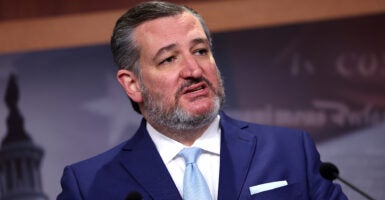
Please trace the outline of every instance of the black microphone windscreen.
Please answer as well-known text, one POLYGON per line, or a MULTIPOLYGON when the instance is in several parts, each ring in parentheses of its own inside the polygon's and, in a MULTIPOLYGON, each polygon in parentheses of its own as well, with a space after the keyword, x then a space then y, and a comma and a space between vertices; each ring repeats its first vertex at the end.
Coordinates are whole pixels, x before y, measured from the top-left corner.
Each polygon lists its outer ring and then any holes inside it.
POLYGON ((320 167, 320 173, 324 178, 332 181, 337 178, 338 178, 339 174, 339 170, 338 169, 334 164, 327 162, 323 163, 322 163, 320 167))
POLYGON ((142 200, 143 198, 141 194, 138 192, 135 191, 128 193, 125 199, 126 200, 142 200))

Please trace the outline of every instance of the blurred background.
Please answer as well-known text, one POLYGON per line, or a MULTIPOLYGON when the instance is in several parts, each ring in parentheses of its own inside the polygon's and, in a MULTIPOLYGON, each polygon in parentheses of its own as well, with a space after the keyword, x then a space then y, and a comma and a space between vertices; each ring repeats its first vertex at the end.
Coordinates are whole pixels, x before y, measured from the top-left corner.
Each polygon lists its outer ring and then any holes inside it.
MULTIPOLYGON (((342 177, 377 199, 385 199, 385 78, 385 0, 326 0, 322 1, 310 0, 222 0, 188 1, 176 0, 171 2, 186 4, 201 13, 213 33, 215 58, 224 79, 227 96, 225 110, 230 116, 257 123, 292 127, 308 131, 316 142, 322 160, 335 163, 339 168, 342 177)), ((0 101, 0 199, 5 199, 10 192, 32 190, 43 199, 55 199, 60 190, 60 178, 64 167, 104 151, 132 136, 141 118, 134 111, 115 78, 116 69, 108 45, 113 26, 118 17, 133 5, 142 1, 60 0, 0 0, 0 96, 4 101, 0 101)), ((365 199, 342 184, 344 192, 352 199, 365 199)))

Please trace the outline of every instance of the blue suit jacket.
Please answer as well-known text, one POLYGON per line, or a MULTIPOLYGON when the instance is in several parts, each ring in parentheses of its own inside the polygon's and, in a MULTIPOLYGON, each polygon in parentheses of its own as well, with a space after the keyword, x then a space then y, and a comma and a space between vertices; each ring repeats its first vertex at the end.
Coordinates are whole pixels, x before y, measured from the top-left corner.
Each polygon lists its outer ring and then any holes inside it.
MULTIPOLYGON (((320 161, 319 155, 310 137, 304 132, 283 128, 258 125, 235 120, 221 113, 221 126, 222 132, 220 162, 220 173, 218 195, 218 199, 224 200, 249 199, 267 199, 272 200, 279 199, 292 200, 311 199, 325 200, 338 199, 347 199, 338 185, 322 178, 319 173, 320 161), (248 187, 281 180, 286 180, 289 184, 283 187, 251 195, 248 187)), ((90 200, 106 199, 123 200, 131 192, 139 192, 144 199, 173 200, 182 199, 171 177, 145 127, 145 121, 143 120, 139 129, 133 138, 108 151, 90 159, 66 167, 61 181, 63 191, 59 194, 58 199, 63 200, 92 199, 90 200)))

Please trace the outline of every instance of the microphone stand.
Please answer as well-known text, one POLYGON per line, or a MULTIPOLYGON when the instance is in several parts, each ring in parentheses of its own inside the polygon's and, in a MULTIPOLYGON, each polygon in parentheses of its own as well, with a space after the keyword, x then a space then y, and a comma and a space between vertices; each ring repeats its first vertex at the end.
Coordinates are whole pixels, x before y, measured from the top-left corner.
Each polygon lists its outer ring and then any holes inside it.
POLYGON ((333 163, 327 162, 323 162, 325 163, 321 163, 320 169, 320 173, 322 177, 328 180, 332 181, 336 179, 340 180, 343 183, 348 186, 352 189, 368 199, 369 200, 374 200, 374 198, 370 196, 355 186, 350 183, 339 176, 339 171, 337 167, 333 163))
POLYGON ((344 184, 348 186, 352 189, 360 194, 370 200, 376 200, 370 196, 355 186, 350 183, 339 176, 335 177, 340 181, 344 183, 344 184))

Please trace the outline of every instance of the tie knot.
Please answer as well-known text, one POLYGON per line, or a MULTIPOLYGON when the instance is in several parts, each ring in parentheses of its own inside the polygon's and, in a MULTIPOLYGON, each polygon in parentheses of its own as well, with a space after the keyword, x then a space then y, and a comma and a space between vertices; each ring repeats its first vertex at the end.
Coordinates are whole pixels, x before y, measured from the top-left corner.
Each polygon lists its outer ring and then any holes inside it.
POLYGON ((179 154, 184 158, 186 165, 188 164, 195 163, 198 157, 201 153, 201 148, 195 147, 188 147, 190 148, 185 148, 181 150, 179 154))

